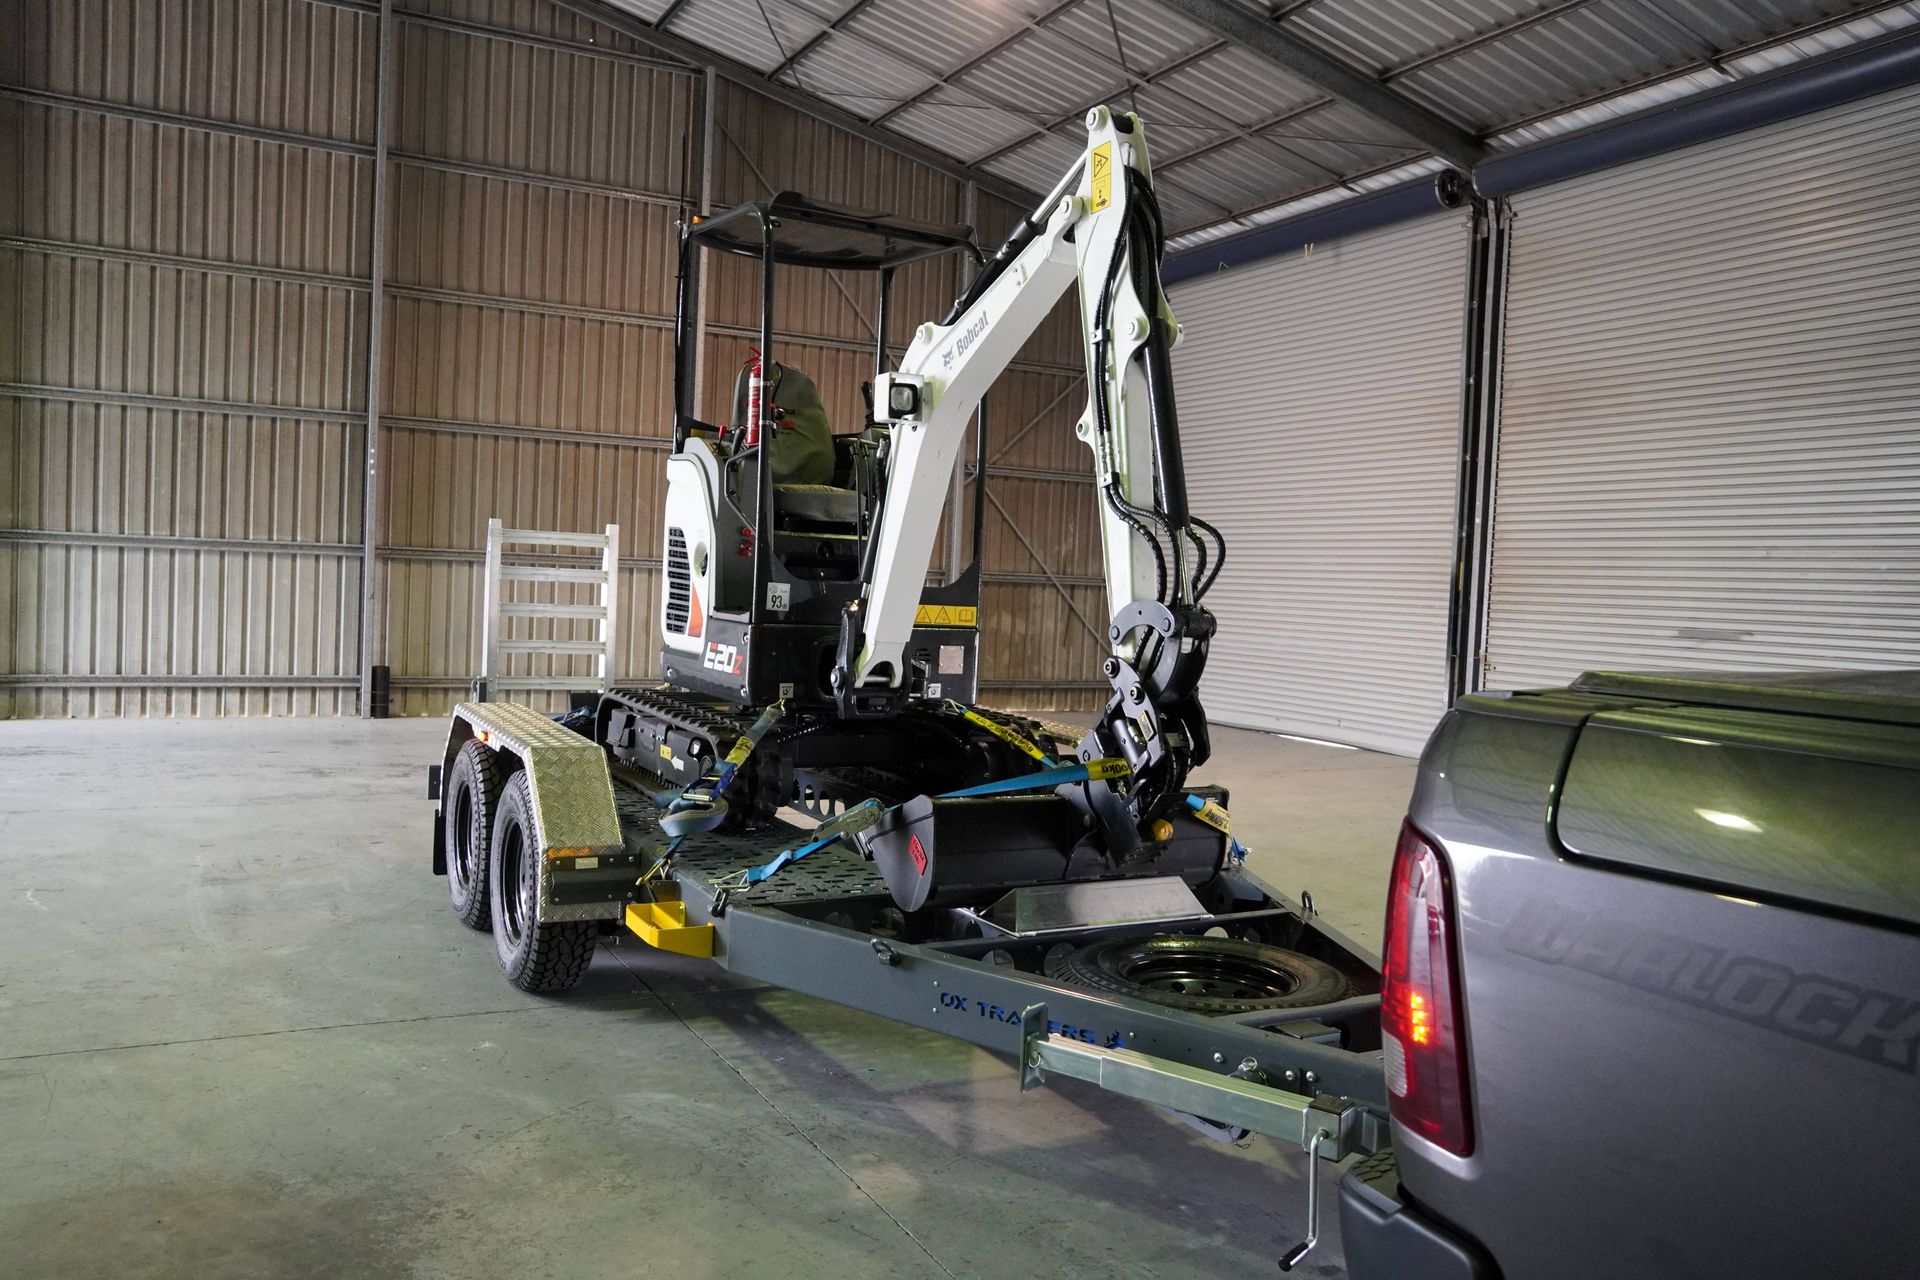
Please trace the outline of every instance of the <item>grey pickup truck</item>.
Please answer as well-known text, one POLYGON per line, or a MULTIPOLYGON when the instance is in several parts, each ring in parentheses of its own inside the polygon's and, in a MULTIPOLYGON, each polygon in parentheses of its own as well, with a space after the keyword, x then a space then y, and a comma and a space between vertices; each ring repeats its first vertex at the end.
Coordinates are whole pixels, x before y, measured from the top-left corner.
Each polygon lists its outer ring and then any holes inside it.
POLYGON ((1394 1148, 1350 1169, 1341 1188, 1343 1238, 1354 1280, 1461 1280, 1602 1277, 1920 1277, 1920 671, 1806 675, 1646 676, 1591 673, 1564 690, 1464 697, 1429 741, 1395 859, 1387 917, 1381 1015, 1394 1148))

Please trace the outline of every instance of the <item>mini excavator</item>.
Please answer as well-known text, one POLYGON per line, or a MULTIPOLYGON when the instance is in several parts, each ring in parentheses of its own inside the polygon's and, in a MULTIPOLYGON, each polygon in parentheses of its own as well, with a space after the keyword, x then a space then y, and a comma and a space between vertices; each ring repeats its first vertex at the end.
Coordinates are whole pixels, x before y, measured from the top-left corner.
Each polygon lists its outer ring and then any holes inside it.
POLYGON ((1215 622, 1201 602, 1225 560, 1222 536, 1189 512, 1170 362, 1179 333, 1159 277, 1165 235, 1139 118, 1100 106, 1086 116, 1087 146, 1052 190, 986 261, 967 227, 941 226, 822 204, 790 192, 685 222, 679 243, 675 416, 664 506, 660 687, 614 689, 599 698, 591 734, 619 762, 660 779, 667 848, 707 831, 750 831, 790 804, 823 820, 819 841, 846 839, 875 861, 902 910, 968 899, 989 888, 1143 875, 1208 875, 1228 854, 1224 816, 1186 788, 1189 771, 1209 757, 1208 729, 1197 692, 1215 622), (1088 395, 1078 426, 1097 485, 1109 617, 1102 670, 1111 694, 1087 733, 979 707, 978 613, 986 463, 985 394, 1060 298, 1078 288, 1088 395), (879 283, 874 376, 864 389, 868 415, 857 431, 835 433, 818 384, 799 368, 773 360, 776 268, 866 273, 879 283), (759 261, 759 345, 737 376, 728 423, 708 424, 694 414, 696 333, 703 259, 717 252, 759 261), (885 343, 890 285, 901 267, 948 253, 968 258, 974 274, 943 320, 920 325, 896 368, 885 343), (957 546, 963 504, 955 470, 976 414, 971 564, 929 586, 944 510, 957 546))

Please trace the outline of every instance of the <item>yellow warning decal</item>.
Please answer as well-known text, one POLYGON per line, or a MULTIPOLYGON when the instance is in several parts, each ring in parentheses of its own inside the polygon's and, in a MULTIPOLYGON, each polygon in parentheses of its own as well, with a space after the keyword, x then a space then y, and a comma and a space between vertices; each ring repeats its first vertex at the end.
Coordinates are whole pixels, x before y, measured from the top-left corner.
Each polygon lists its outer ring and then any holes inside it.
POLYGON ((977 627, 977 610, 974 606, 920 604, 916 610, 915 626, 977 627))
POLYGON ((1126 776, 1131 773, 1131 768, 1127 761, 1121 758, 1109 758, 1097 758, 1086 763, 1090 780, 1106 780, 1126 776))
POLYGON ((1015 731, 988 718, 969 708, 961 707, 961 714, 970 722, 980 727, 1039 762, 1051 765, 1055 762, 1037 746, 1015 731))
POLYGON ((1098 212, 1110 206, 1112 183, 1112 143, 1101 143, 1092 151, 1090 159, 1091 171, 1091 211, 1098 212))
POLYGON ((661 758, 669 760, 673 759, 673 751, 670 745, 663 742, 658 746, 658 751, 661 758))
POLYGON ((1227 811, 1215 801, 1208 799, 1192 810, 1193 816, 1205 824, 1231 837, 1231 822, 1227 811))

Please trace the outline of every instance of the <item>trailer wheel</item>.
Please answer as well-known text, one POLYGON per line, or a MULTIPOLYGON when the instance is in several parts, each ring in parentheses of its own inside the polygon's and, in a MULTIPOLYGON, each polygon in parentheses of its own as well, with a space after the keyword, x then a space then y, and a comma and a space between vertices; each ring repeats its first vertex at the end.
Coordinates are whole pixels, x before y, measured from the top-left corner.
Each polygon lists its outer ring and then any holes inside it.
POLYGON ((463 925, 484 932, 490 927, 488 868, 492 823, 503 783, 493 752, 478 741, 468 740, 457 754, 445 788, 444 832, 446 872, 452 909, 463 925))
POLYGON ((539 880, 544 853, 536 839, 530 783, 526 771, 520 771, 505 785, 493 823, 489 876, 492 928, 497 956, 509 981, 522 992, 551 993, 570 989, 584 976, 595 945, 596 927, 594 921, 540 922, 538 918, 539 880))
POLYGON ((1043 965, 1048 976, 1070 984, 1193 1012, 1218 1015, 1316 1005, 1339 999, 1349 993, 1347 978, 1323 961, 1274 946, 1225 938, 1181 935, 1161 935, 1140 939, 1104 939, 1078 948, 1055 948, 1043 965))

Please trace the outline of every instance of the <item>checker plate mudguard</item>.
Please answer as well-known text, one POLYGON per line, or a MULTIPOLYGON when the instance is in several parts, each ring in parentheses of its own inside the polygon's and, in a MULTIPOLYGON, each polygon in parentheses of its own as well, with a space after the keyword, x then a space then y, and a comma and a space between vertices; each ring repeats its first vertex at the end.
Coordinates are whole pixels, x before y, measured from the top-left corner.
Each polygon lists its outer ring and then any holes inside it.
POLYGON ((461 745, 471 737, 479 737, 495 752, 512 752, 528 776, 537 845, 542 852, 539 913, 543 923, 563 919, 618 918, 627 895, 569 893, 565 882, 589 868, 600 870, 600 860, 623 853, 624 845, 605 752, 598 744, 527 707, 513 703, 465 702, 454 708, 444 758, 448 768, 461 745))
POLYGON ((457 723, 450 728, 446 759, 448 766, 467 736, 483 735, 492 749, 512 751, 528 773, 539 842, 543 849, 570 848, 588 853, 617 852, 623 844, 605 754, 601 746, 527 707, 512 703, 466 702, 456 706, 452 718, 469 726, 464 734, 457 723))

